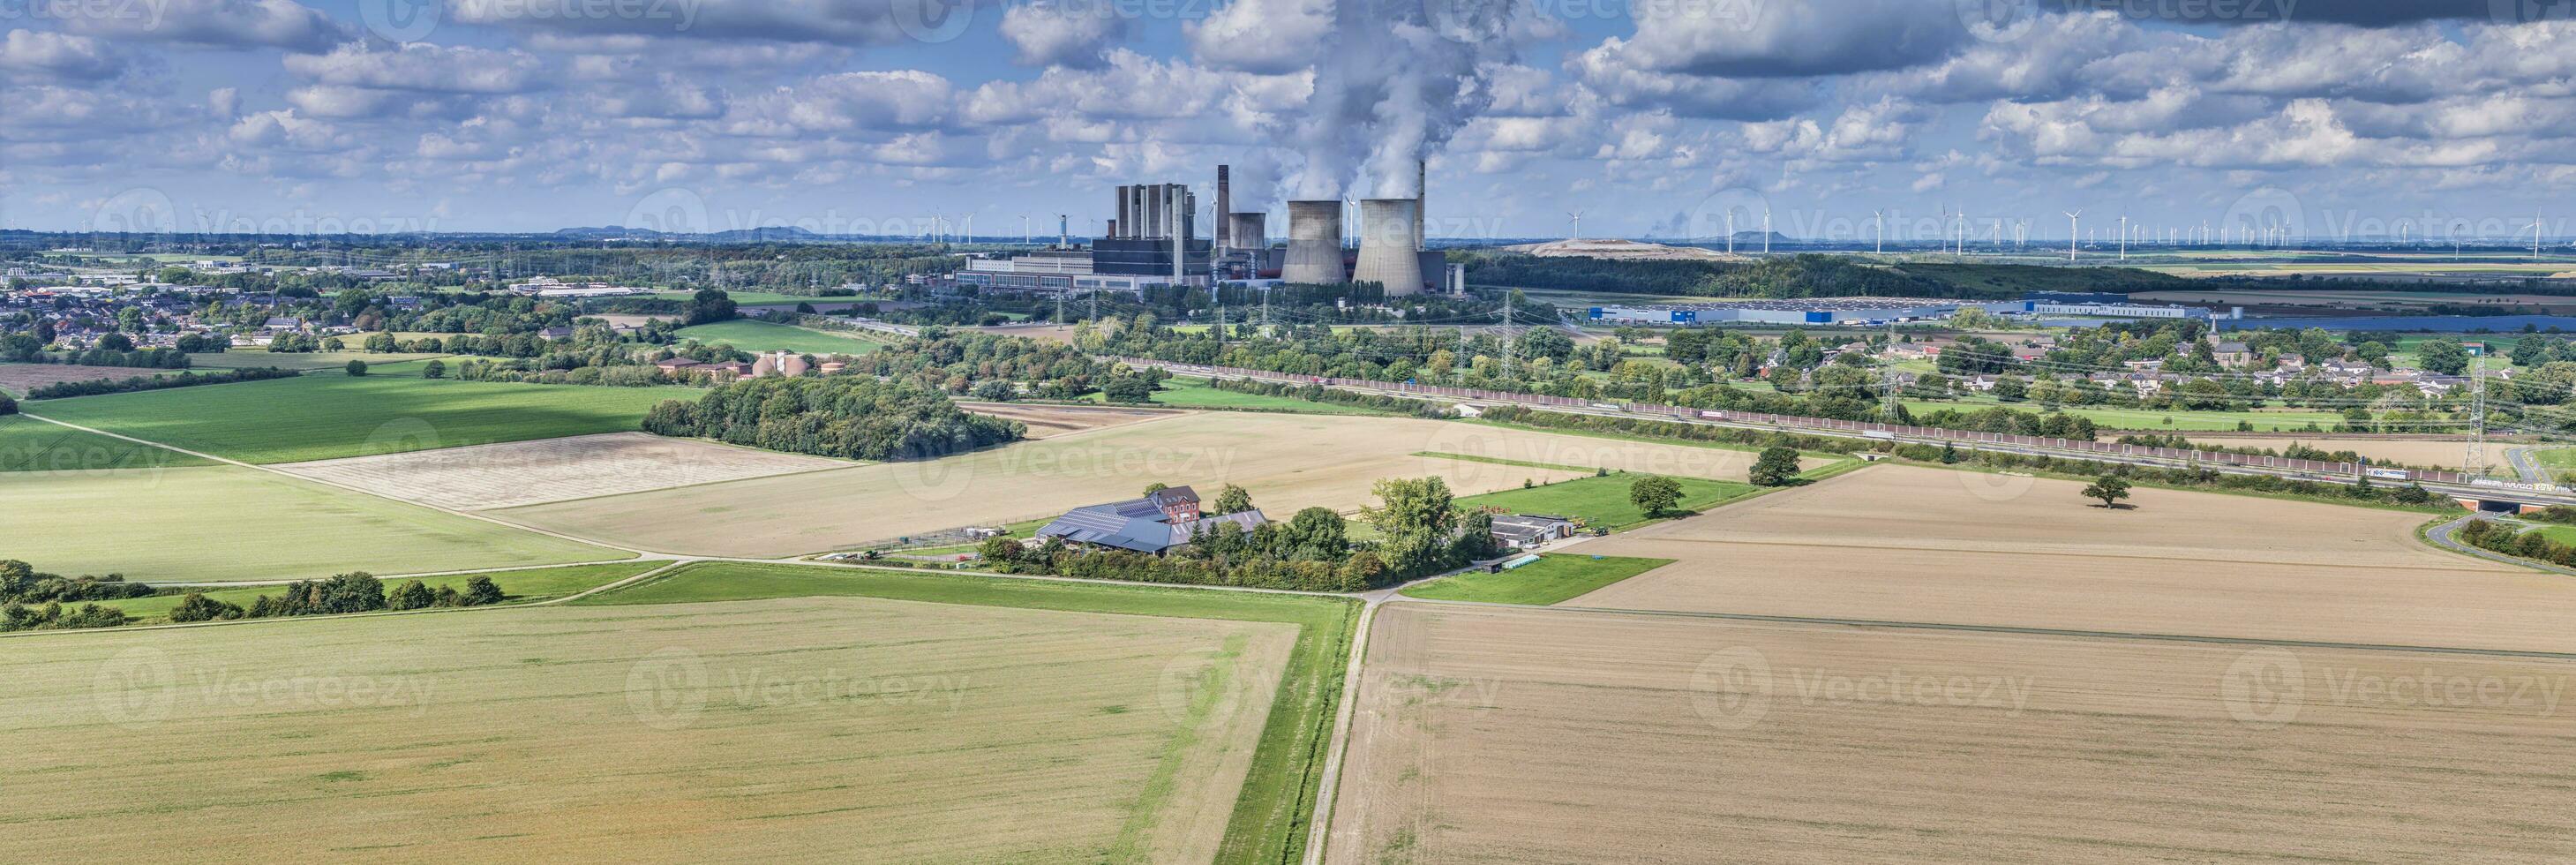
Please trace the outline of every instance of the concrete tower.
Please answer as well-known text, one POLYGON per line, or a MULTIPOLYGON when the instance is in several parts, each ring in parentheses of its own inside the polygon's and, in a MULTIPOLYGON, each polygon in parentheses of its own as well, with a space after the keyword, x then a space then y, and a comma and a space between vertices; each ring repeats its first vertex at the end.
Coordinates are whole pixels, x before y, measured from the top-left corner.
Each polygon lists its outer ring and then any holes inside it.
POLYGON ((1342 260, 1342 202, 1337 199, 1288 201, 1290 221, 1289 244, 1283 264, 1282 279, 1290 283, 1339 284, 1349 281, 1342 260))
POLYGON ((1424 280, 1414 239, 1419 228, 1419 200, 1414 198, 1368 199, 1362 201, 1362 239, 1353 282, 1380 282, 1388 296, 1421 294, 1424 280))

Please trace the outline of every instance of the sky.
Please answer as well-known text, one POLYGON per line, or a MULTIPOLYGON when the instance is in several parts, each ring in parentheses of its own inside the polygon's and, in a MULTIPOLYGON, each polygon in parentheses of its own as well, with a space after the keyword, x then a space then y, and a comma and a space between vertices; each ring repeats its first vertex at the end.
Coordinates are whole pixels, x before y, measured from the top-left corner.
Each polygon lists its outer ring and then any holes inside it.
POLYGON ((1414 160, 1429 160, 1429 234, 1446 239, 1545 237, 1610 236, 1708 240, 1761 227, 1811 240, 2066 239, 2070 228, 2107 241, 2125 215, 2134 233, 2253 231, 2313 239, 2512 237, 2576 235, 2576 2, 2524 0, 1062 0, 0 0, 0 227, 73 231, 538 231, 609 224, 691 232, 788 225, 825 233, 918 235, 939 220, 983 236, 1052 235, 1060 212, 1076 236, 1098 232, 1117 183, 1188 182, 1212 208, 1214 165, 1232 163, 1238 204, 1269 209, 1283 234, 1285 198, 1411 195, 1414 160))

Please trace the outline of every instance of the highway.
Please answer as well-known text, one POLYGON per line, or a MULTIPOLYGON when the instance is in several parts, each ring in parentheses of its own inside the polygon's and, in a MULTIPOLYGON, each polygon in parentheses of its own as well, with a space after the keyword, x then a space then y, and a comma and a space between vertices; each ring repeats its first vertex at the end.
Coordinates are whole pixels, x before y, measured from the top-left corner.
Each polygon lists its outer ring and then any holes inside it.
MULTIPOLYGON (((1783 432, 1801 435, 1951 446, 1974 451, 2063 458, 2155 468, 2180 468, 2338 484, 2353 483, 2353 476, 2281 467, 2243 465, 2158 456, 2113 454, 1931 435, 1866 435, 1860 432, 1829 427, 1763 423, 1634 412, 1605 403, 1579 407, 1505 397, 1467 399, 1344 383, 1327 386, 1344 391, 1450 403, 1508 404, 1561 413, 1783 432)), ((2448 496, 2518 504, 2576 506, 2576 492, 2418 481, 2425 490, 2448 496)), ((1157 367, 1173 373, 1204 377, 1237 377, 1236 371, 1221 373, 1204 366, 1173 362, 1119 359, 1130 364, 1157 367)), ((1314 384, 1313 377, 1254 371, 1252 378, 1298 385, 1314 384)))

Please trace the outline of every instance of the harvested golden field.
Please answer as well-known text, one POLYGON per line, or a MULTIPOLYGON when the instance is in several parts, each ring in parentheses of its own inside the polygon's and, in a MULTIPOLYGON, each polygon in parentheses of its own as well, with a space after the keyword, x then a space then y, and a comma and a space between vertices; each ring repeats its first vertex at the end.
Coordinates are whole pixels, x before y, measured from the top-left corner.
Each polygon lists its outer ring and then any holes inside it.
POLYGON ((1027 428, 1027 436, 1032 439, 1051 438, 1074 432, 1122 425, 1181 415, 1180 411, 1136 408, 1063 406, 1002 403, 960 403, 960 407, 973 413, 1022 422, 1027 428))
POLYGON ((1309 505, 1348 511, 1372 503, 1371 486, 1380 478, 1440 476, 1461 494, 1486 492, 1591 473, 1419 455, 1437 453, 1741 480, 1754 456, 1746 452, 1530 432, 1470 424, 1417 419, 1211 412, 1075 433, 932 461, 876 465, 509 509, 494 514, 517 523, 593 538, 628 540, 643 548, 690 554, 777 557, 854 547, 937 530, 1047 518, 1085 504, 1134 497, 1150 482, 1194 485, 1209 494, 1225 482, 1244 486, 1262 509, 1281 518, 1309 505))
POLYGON ((637 607, 560 607, 10 639, 1 665, 13 689, 0 729, 18 743, 17 781, 0 789, 10 831, 0 833, 0 861, 128 862, 142 849, 191 860, 424 862, 1207 861, 1217 851, 1295 633, 1294 625, 990 608, 853 598, 799 599, 637 607))
POLYGON ((176 371, 166 369, 55 364, 0 363, 0 393, 24 395, 34 388, 58 383, 156 376, 176 371))
POLYGON ((1376 615, 1326 862, 1594 862, 2567 861, 2576 857, 2576 810, 2564 805, 2576 740, 2565 715, 2576 660, 2272 647, 1744 622, 1665 616, 1393 602, 1376 615))
POLYGON ((2413 537, 2425 514, 2219 494, 2138 488, 2122 511, 2089 506, 2076 482, 1910 467, 1880 466, 1584 545, 1584 553, 1678 559, 1678 563, 1565 602, 1575 607, 1691 611, 2478 648, 2576 651, 2576 581, 2436 550, 2413 537))
POLYGON ((852 466, 853 462, 626 431, 278 465, 279 470, 389 496, 457 510, 474 510, 568 500, 852 466))

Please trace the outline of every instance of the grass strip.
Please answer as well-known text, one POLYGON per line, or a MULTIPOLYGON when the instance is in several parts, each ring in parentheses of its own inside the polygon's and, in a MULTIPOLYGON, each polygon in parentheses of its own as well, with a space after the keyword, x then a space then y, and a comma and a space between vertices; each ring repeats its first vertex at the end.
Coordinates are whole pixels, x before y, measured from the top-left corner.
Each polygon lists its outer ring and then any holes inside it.
POLYGON ((1676 560, 1657 558, 1593 556, 1576 553, 1542 554, 1541 561, 1498 573, 1471 572, 1406 588, 1398 593, 1413 598, 1530 605, 1550 605, 1563 602, 1671 563, 1676 560))

